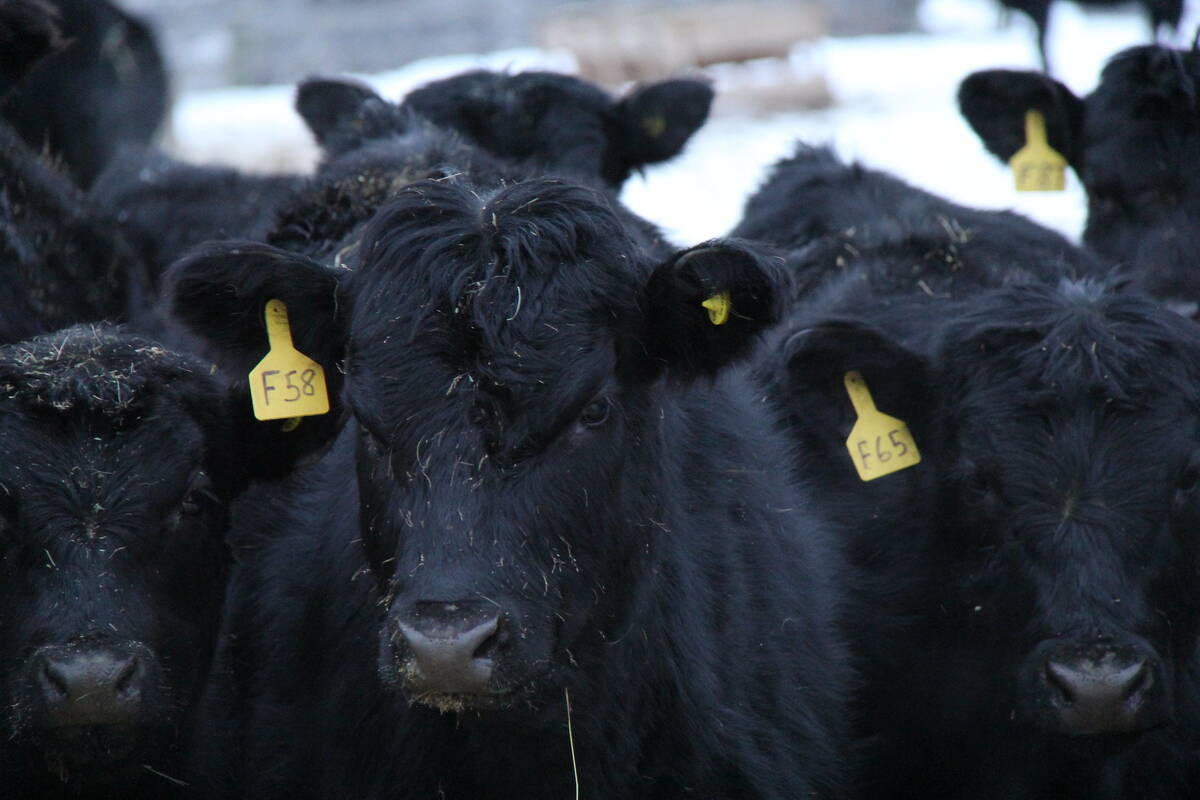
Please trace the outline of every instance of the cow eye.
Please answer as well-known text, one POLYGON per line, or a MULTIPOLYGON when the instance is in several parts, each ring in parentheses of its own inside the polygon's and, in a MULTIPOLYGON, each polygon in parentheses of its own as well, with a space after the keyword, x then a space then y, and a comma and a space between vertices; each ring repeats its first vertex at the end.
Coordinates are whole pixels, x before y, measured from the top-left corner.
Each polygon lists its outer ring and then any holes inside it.
POLYGON ((985 471, 975 464, 968 464, 964 466, 963 488, 967 494, 976 500, 990 495, 994 488, 991 478, 985 471))
POLYGON ((2 484, 0 484, 0 545, 8 540, 11 534, 11 528, 16 511, 16 504, 15 499, 10 491, 2 484))
POLYGON ((207 503, 213 502, 217 499, 212 490, 211 482, 204 470, 197 470, 192 475, 187 489, 179 506, 179 511, 182 517, 197 517, 202 513, 207 503))
POLYGON ((594 428, 601 426, 608 420, 611 404, 607 398, 599 398, 594 400, 584 407, 579 417, 579 423, 585 427, 594 428))
POLYGON ((1190 493, 1194 491, 1200 483, 1200 464, 1197 463, 1197 459, 1194 457, 1180 474, 1177 484, 1177 489, 1183 493, 1190 493))

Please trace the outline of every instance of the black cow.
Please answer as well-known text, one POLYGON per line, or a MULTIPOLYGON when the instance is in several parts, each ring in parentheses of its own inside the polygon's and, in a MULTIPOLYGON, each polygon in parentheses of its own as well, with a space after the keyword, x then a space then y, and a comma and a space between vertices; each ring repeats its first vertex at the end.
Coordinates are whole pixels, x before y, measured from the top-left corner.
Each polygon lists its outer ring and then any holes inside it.
POLYGON ((460 170, 497 175, 563 174, 618 189, 633 170, 676 156, 707 117, 713 90, 696 79, 667 81, 642 87, 616 102, 598 87, 568 75, 538 72, 509 75, 478 70, 431 83, 410 93, 399 106, 388 102, 364 84, 340 79, 310 79, 299 86, 295 105, 322 149, 322 165, 315 180, 307 185, 298 175, 257 176, 229 169, 186 165, 156 153, 128 151, 118 154, 88 196, 92 202, 120 220, 128 238, 140 244, 145 261, 158 271, 197 243, 224 238, 264 240, 314 255, 322 247, 331 247, 372 216, 380 204, 409 181, 460 170))
MULTIPOLYGON (((999 0, 1004 7, 1021 11, 1028 15, 1037 27, 1037 46, 1043 69, 1048 71, 1049 67, 1046 51, 1046 40, 1049 18, 1049 10, 1054 0, 999 0)), ((1184 8, 1184 0, 1137 0, 1149 16, 1152 29, 1156 34, 1164 26, 1174 32, 1179 26, 1184 8)), ((1074 0, 1079 5, 1098 7, 1108 7, 1126 4, 1130 0, 1074 0)))
POLYGON ((1062 84, 1038 73, 1001 70, 978 72, 964 80, 958 93, 962 112, 990 152, 1006 161, 1025 143, 1024 116, 1029 109, 1043 113, 1050 144, 1066 158, 1088 193, 1088 215, 1083 241, 1105 259, 1125 263, 1142 288, 1182 312, 1194 314, 1200 301, 1200 265, 1195 255, 1200 248, 1200 229, 1193 223, 1200 213, 1200 130, 1194 122, 1200 110, 1200 52, 1143 45, 1117 54, 1103 70, 1098 88, 1081 99, 1062 84))
POLYGON ((527 170, 511 162, 503 161, 472 145, 454 133, 440 128, 410 110, 388 102, 369 88, 350 81, 315 79, 300 84, 295 105, 322 147, 322 158, 312 179, 277 211, 275 225, 265 239, 271 244, 324 261, 334 260, 356 241, 358 235, 381 207, 412 182, 469 173, 482 183, 516 182, 527 170))
POLYGON ((787 416, 796 444, 796 477, 823 487, 819 494, 848 536, 859 575, 853 633, 865 688, 858 702, 858 730, 867 742, 865 796, 885 798, 1034 798, 1040 800, 1195 797, 1200 728, 1200 607, 1192 597, 1200 566, 1200 544, 1193 533, 1200 519, 1200 328, 1144 298, 1092 280, 997 288, 960 301, 937 301, 925 296, 875 298, 861 283, 848 280, 823 296, 816 311, 798 312, 768 348, 762 365, 771 398, 787 416), (845 443, 856 417, 842 382, 850 369, 862 373, 879 409, 906 422, 922 454, 921 464, 865 484, 858 479, 845 443))
POLYGON ((1004 285, 1092 275, 1102 271, 1097 261, 1060 235, 1012 212, 978 210, 964 207, 910 185, 892 175, 857 164, 845 165, 830 149, 799 144, 794 155, 775 164, 767 180, 747 201, 742 219, 730 235, 762 242, 787 251, 797 296, 805 296, 848 275, 870 284, 877 296, 901 296, 918 293, 940 298, 957 297, 1004 285))
POLYGON ((317 78, 299 84, 296 105, 323 151, 315 176, 250 174, 228 167, 191 165, 154 151, 129 148, 120 152, 88 193, 88 201, 114 218, 127 239, 135 243, 156 277, 173 261, 197 245, 224 238, 264 241, 318 258, 332 260, 391 195, 414 180, 468 171, 477 175, 485 172, 494 180, 517 173, 450 132, 443 131, 409 110, 388 102, 361 83, 317 78))
POLYGON ((167 81, 164 63, 152 31, 145 23, 104 0, 48 0, 58 13, 55 21, 64 41, 57 51, 40 60, 19 79, 0 74, 0 119, 7 121, 35 151, 44 151, 61 160, 75 181, 86 188, 96 178, 122 143, 148 143, 160 129, 167 107, 167 81))
POLYGON ((753 396, 735 361, 777 313, 782 297, 779 269, 737 241, 715 241, 657 260, 603 192, 543 178, 491 188, 459 176, 410 183, 377 213, 343 271, 275 248, 247 243, 215 244, 175 265, 167 277, 172 309, 237 375, 263 355, 261 308, 270 297, 287 302, 298 347, 324 364, 344 426, 314 416, 292 433, 264 427, 298 457, 321 459, 285 484, 265 488, 234 525, 248 540, 236 581, 226 657, 234 676, 214 705, 236 710, 208 739, 232 748, 241 767, 224 776, 247 797, 541 798, 585 795, 630 798, 840 796, 846 678, 845 652, 831 626, 842 575, 822 522, 808 511, 808 496, 789 487, 776 425, 753 396), (701 303, 724 292, 729 305, 708 310, 701 303))
POLYGON ((91 211, 67 178, 40 161, 9 127, 0 122, 0 344, 10 343, 76 323, 106 319, 142 319, 151 285, 145 268, 132 248, 113 229, 113 225, 91 211))
POLYGON ((117 152, 87 194, 88 203, 112 217, 125 239, 135 246, 142 262, 148 267, 155 281, 165 267, 192 247, 208 241, 235 238, 264 240, 274 228, 279 210, 293 202, 307 182, 303 176, 286 174, 249 174, 230 167, 193 165, 170 158, 159 151, 130 147, 117 152))
POLYGON ((574 179, 599 180, 617 190, 631 174, 645 166, 674 158, 707 119, 714 93, 706 82, 693 79, 677 79, 639 86, 615 102, 607 92, 579 78, 550 72, 502 73, 478 70, 430 83, 407 94, 402 104, 442 127, 462 134, 472 143, 499 157, 533 164, 539 173, 568 175, 574 179))
MULTIPOLYGON (((502 157, 472 143, 458 131, 441 128, 407 106, 390 104, 362 84, 342 80, 312 79, 299 85, 296 106, 322 147, 322 159, 312 180, 278 211, 275 228, 267 235, 267 243, 323 261, 339 262, 355 248, 363 227, 373 218, 377 210, 412 182, 469 174, 476 183, 490 185, 512 183, 541 174, 545 164, 502 157)), ((663 256, 667 253, 660 232, 619 205, 617 211, 628 225, 636 228, 663 256)))
POLYGON ((225 389, 206 364, 115 328, 86 325, 0 347, 0 551, 0 783, 6 796, 32 798, 69 797, 163 798, 178 792, 188 724, 211 662, 227 571, 226 529, 235 451, 225 389))

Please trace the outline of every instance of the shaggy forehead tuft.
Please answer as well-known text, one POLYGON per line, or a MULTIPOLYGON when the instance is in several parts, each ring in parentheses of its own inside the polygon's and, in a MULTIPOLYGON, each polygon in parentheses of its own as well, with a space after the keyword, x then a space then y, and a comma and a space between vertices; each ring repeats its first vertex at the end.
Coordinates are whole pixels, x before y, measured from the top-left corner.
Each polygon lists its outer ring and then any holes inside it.
POLYGON ((967 364, 976 362, 980 353, 998 353, 1018 374, 1055 396, 1068 389, 1102 393, 1112 400, 1138 407, 1164 394, 1187 398, 1193 397, 1195 383, 1200 377, 1196 367, 1200 354, 1200 333, 1193 323, 1111 283, 1087 280, 1065 281, 1058 286, 1019 286, 991 295, 950 326, 945 339, 967 364))
POLYGON ((96 413, 106 417, 119 418, 142 410, 159 386, 182 380, 211 381, 203 364, 195 359, 168 350, 153 342, 123 333, 116 327, 101 324, 76 326, 19 343, 0 347, 0 397, 28 408, 96 413))

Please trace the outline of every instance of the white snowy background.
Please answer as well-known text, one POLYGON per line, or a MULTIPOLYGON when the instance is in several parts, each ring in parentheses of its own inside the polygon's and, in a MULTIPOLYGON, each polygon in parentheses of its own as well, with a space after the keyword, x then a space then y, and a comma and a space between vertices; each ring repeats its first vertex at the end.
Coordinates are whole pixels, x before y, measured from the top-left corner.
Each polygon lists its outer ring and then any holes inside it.
MULTIPOLYGON (((1009 171, 988 154, 958 113, 954 95, 960 80, 975 69, 1037 67, 1032 25, 1024 15, 1013 12, 1004 26, 995 0, 926 0, 921 9, 922 34, 827 39, 796 46, 787 65, 798 75, 825 74, 835 101, 830 109, 754 116, 716 116, 692 139, 684 155, 630 180, 623 193, 625 203, 660 226, 680 245, 726 233, 738 220, 744 200, 762 180, 771 163, 790 152, 797 141, 832 145, 843 158, 890 171, 917 185, 964 204, 982 208, 1013 208, 1077 240, 1086 212, 1082 191, 1070 173, 1063 193, 1015 193, 1009 171)), ((255 171, 308 171, 316 158, 316 148, 292 108, 293 86, 198 91, 178 98, 171 121, 170 148, 180 157, 199 163, 224 163, 255 171)), ((1120 49, 1150 41, 1149 25, 1138 7, 1088 11, 1067 1, 1053 5, 1049 49, 1055 75, 1080 96, 1094 88, 1104 62, 1120 49)), ((385 97, 396 99, 417 85, 471 68, 575 70, 571 54, 527 49, 422 60, 382 75, 356 76, 375 86, 385 97)), ((1174 45, 1188 45, 1200 19, 1200 3, 1191 2, 1174 45)), ((779 65, 763 63, 761 81, 778 80, 779 65)), ((755 80, 755 64, 738 68, 738 81, 755 80)))

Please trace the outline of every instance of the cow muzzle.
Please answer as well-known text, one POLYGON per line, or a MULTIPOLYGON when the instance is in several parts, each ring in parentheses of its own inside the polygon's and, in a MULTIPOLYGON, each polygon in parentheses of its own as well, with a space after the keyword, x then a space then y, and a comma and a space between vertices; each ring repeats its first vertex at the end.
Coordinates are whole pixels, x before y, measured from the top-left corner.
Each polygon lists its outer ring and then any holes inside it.
POLYGON ((87 641, 39 647, 25 663, 24 706, 28 709, 27 732, 38 742, 52 771, 65 780, 87 774, 101 774, 128 760, 154 738, 150 731, 162 726, 159 716, 148 709, 148 698, 159 671, 154 653, 141 642, 92 643, 87 641))
POLYGON ((506 634, 507 622, 496 607, 476 601, 434 602, 416 602, 406 613, 394 615, 390 643, 402 690, 414 701, 446 710, 487 707, 494 704, 506 692, 495 684, 496 660, 506 634))
POLYGON ((1043 721, 1051 730, 1073 736, 1090 736, 1138 732, 1163 724, 1169 715, 1169 692, 1159 660, 1151 651, 1141 647, 1056 643, 1043 649, 1035 658, 1032 691, 1043 721))

